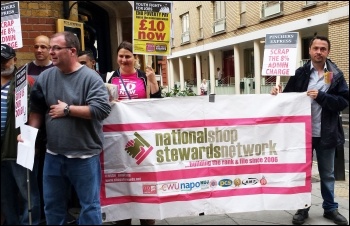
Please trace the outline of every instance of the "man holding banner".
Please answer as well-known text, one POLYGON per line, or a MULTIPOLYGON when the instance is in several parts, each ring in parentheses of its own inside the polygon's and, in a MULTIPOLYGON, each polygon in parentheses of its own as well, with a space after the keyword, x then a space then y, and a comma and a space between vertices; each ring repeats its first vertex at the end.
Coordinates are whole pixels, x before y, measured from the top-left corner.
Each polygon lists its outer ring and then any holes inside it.
MULTIPOLYGON (((1 209, 5 217, 5 221, 7 225, 27 225, 31 223, 37 226, 40 222, 40 195, 36 176, 38 163, 36 160, 33 169, 34 170, 29 172, 29 178, 27 178, 27 169, 16 163, 17 155, 17 136, 19 133, 19 128, 16 124, 16 120, 17 114, 15 108, 19 105, 26 105, 26 103, 21 104, 18 100, 20 95, 15 93, 16 81, 16 75, 17 69, 15 65, 16 63, 16 54, 14 49, 5 44, 1 44, 1 209), (30 179, 30 198, 28 194, 27 179, 30 179), (32 221, 30 223, 29 214, 31 213, 32 221), (30 209, 28 208, 28 204, 30 204, 30 209), (16 107, 15 104, 15 98, 16 100, 16 107)), ((22 114, 26 117, 29 114, 22 114)))
MULTIPOLYGON (((336 147, 345 143, 344 134, 340 120, 339 113, 349 105, 349 90, 345 80, 343 72, 330 60, 327 58, 330 51, 330 40, 326 37, 320 36, 316 36, 310 41, 309 52, 311 60, 301 67, 296 70, 295 75, 290 78, 283 92, 306 92, 308 96, 312 99, 311 107, 312 125, 312 149, 316 151, 321 188, 321 193, 323 200, 324 217, 331 220, 336 224, 341 225, 348 225, 347 219, 338 212, 338 203, 334 201, 334 186, 335 182, 334 171, 334 162, 336 147)), ((293 224, 302 225, 308 217, 309 208, 304 209, 299 209, 293 217, 293 224)), ((274 87, 271 92, 274 96, 280 91, 281 87, 274 87)))

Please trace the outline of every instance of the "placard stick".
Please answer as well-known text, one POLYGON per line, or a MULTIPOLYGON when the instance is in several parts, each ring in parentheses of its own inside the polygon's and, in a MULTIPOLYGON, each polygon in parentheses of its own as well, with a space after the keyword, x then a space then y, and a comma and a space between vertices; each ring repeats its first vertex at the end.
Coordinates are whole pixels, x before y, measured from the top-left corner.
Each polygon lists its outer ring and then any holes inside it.
MULTIPOLYGON (((146 60, 145 58, 146 65, 145 70, 147 70, 147 67, 152 67, 152 56, 150 55, 146 55, 146 60)), ((148 77, 147 78, 147 87, 146 85, 147 98, 150 98, 150 83, 148 77)))
POLYGON ((278 93, 279 93, 283 90, 280 88, 280 76, 276 76, 276 88, 278 89, 278 93))

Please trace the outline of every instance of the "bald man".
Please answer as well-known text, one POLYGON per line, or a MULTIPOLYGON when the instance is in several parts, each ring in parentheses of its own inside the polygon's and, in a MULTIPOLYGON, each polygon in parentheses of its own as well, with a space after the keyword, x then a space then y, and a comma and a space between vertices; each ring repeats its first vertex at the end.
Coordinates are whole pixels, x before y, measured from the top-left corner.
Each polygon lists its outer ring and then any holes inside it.
MULTIPOLYGON (((28 75, 36 80, 41 72, 45 70, 54 66, 52 63, 50 53, 49 55, 50 46, 49 41, 50 43, 50 38, 44 35, 38 35, 34 40, 32 48, 33 48, 35 60, 29 63, 27 69, 28 75)), ((44 125, 39 130, 36 141, 36 149, 35 164, 38 164, 38 181, 40 193, 41 205, 41 217, 45 217, 43 206, 44 206, 43 197, 42 184, 43 184, 42 180, 44 160, 45 156, 46 148, 46 130, 44 125)))
POLYGON ((48 37, 44 35, 38 35, 34 40, 34 45, 33 45, 35 60, 29 63, 28 66, 28 75, 31 75, 35 80, 41 72, 53 66, 51 59, 51 57, 49 53, 50 47, 49 43, 50 41, 49 37, 48 37))

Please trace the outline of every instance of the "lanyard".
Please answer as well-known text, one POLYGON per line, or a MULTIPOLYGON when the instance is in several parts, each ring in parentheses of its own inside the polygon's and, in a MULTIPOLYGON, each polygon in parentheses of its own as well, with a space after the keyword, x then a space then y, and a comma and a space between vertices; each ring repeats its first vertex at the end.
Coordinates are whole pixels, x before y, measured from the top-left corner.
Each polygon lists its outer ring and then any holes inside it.
POLYGON ((127 94, 129 98, 130 99, 131 99, 130 95, 126 87, 120 72, 119 73, 119 69, 116 71, 120 78, 125 89, 125 91, 127 94))

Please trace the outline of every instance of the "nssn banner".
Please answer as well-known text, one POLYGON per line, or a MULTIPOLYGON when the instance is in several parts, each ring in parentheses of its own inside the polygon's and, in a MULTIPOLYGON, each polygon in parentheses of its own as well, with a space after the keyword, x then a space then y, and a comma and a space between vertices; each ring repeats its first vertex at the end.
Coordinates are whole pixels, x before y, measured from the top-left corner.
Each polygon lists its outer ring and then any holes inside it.
POLYGON ((304 93, 282 93, 275 96, 269 94, 255 95, 217 95, 214 102, 209 102, 208 96, 181 97, 171 98, 130 100, 114 103, 111 114, 104 122, 104 149, 101 155, 102 176, 101 197, 102 213, 104 222, 130 218, 147 219, 161 219, 173 217, 196 216, 200 213, 211 214, 218 214, 267 210, 294 210, 311 206, 311 99, 304 93))

